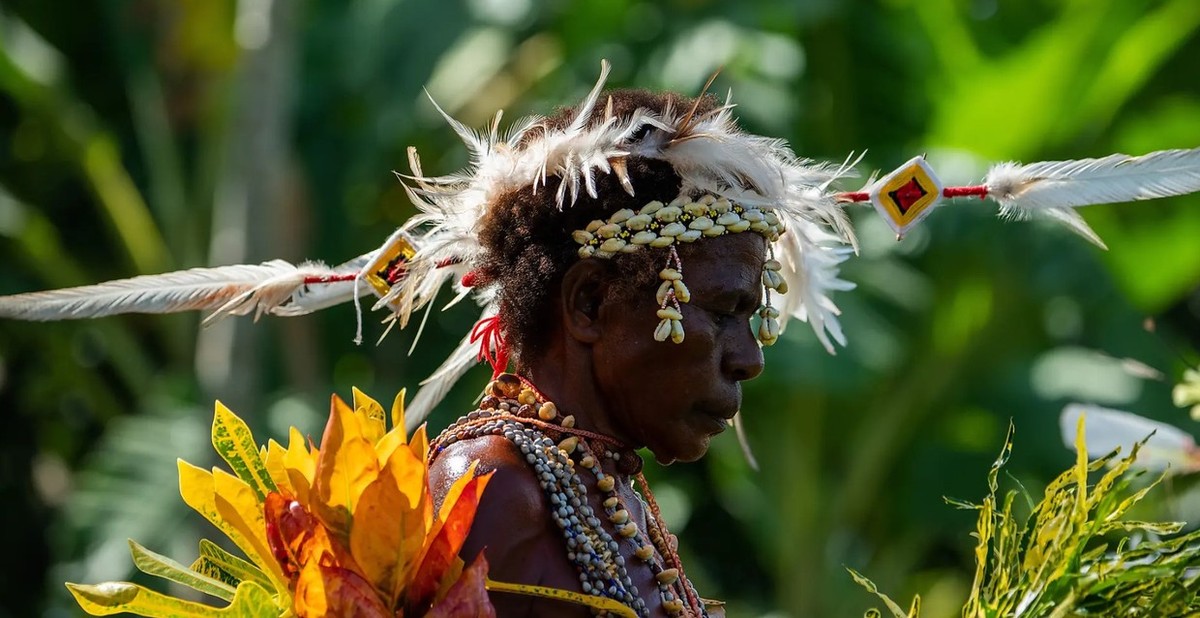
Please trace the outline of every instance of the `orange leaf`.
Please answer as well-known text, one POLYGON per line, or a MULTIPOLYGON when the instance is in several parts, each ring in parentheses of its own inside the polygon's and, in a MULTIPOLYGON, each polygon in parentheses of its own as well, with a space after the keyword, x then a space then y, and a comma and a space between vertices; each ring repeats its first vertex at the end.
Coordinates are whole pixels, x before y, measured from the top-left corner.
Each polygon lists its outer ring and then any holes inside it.
POLYGON ((426 473, 425 462, 415 459, 406 448, 395 452, 377 479, 364 490, 355 513, 349 541, 351 552, 368 580, 383 594, 390 605, 394 605, 405 588, 405 577, 411 570, 425 543, 427 530, 423 527, 425 496, 429 492, 425 482, 426 473))
POLYGON ((320 618, 328 615, 328 605, 326 596, 325 583, 317 560, 312 560, 303 565, 297 580, 293 601, 293 609, 298 618, 320 618))
POLYGON ((418 606, 429 602, 437 590, 439 582, 459 552, 472 524, 481 494, 492 474, 473 476, 474 462, 466 475, 457 480, 447 495, 442 511, 445 517, 436 523, 426 550, 406 595, 410 608, 414 602, 418 606), (457 498, 455 490, 461 485, 457 498))
POLYGON ((318 456, 313 487, 315 498, 312 502, 315 513, 335 535, 342 536, 348 534, 351 517, 363 490, 378 476, 379 466, 373 445, 363 434, 361 426, 354 414, 339 397, 333 396, 330 418, 327 424, 318 456))
POLYGON ((363 618, 391 618, 392 614, 380 599, 377 593, 367 581, 354 571, 334 565, 320 565, 319 569, 323 582, 327 616, 363 618))
POLYGON ((444 599, 437 603, 425 614, 425 618, 451 618, 465 616, 472 616, 484 618, 495 618, 496 614, 485 587, 488 567, 482 551, 471 565, 465 569, 457 580, 450 588, 444 599))

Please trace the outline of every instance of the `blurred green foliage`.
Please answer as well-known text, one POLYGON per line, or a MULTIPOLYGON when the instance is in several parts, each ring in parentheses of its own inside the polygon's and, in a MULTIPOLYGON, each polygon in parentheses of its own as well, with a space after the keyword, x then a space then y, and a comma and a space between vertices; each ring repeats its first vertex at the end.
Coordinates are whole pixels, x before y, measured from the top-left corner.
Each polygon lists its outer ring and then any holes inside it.
MULTIPOLYGON (((732 88, 742 122, 752 131, 787 138, 802 156, 835 160, 869 147, 862 171, 887 170, 923 151, 948 183, 976 181, 991 160, 1072 158, 1200 146, 1200 4, 1192 0, 820 0, 808 1, 471 0, 464 2, 288 0, 2 0, 0 24, 0 295, 201 265, 311 258, 340 262, 372 248, 414 211, 389 170, 405 168, 405 147, 418 147, 430 172, 450 172, 465 164, 465 151, 426 101, 423 87, 453 115, 478 127, 501 106, 513 118, 575 101, 593 83, 601 57, 614 64, 612 85, 697 91, 719 65, 718 93, 732 88)), ((920 592, 925 616, 956 616, 970 587, 972 519, 945 507, 941 495, 978 499, 987 489, 980 483, 1012 417, 1018 445, 1008 471, 1034 494, 1072 460, 1056 432, 1058 410, 1070 399, 1123 407, 1192 428, 1184 414, 1170 407, 1170 384, 1200 344, 1200 197, 1092 208, 1083 214, 1112 249, 1104 253, 1051 224, 996 221, 992 205, 961 201, 938 212, 900 244, 866 208, 855 211, 863 250, 845 269, 860 288, 838 297, 851 343, 836 356, 827 356, 801 324, 767 352, 768 372, 746 387, 745 422, 763 472, 749 471, 731 435, 718 440, 703 463, 650 470, 666 517, 682 538, 690 574, 706 595, 731 601, 730 616, 857 616, 872 600, 842 569, 851 566, 902 598, 920 592), (1127 356, 1162 370, 1168 381, 1145 381, 1118 369, 1127 356)), ((63 582, 129 578, 125 539, 132 536, 170 556, 193 554, 201 523, 180 509, 170 461, 205 457, 207 408, 216 397, 247 414, 259 435, 280 437, 290 423, 316 435, 330 391, 347 394, 352 384, 379 394, 413 386, 440 362, 476 316, 466 306, 432 317, 419 351, 406 356, 412 332, 393 334, 379 346, 353 346, 353 309, 347 306, 303 318, 229 321, 201 331, 197 316, 130 317, 57 324, 0 323, 0 500, 0 543, 11 557, 0 580, 0 616, 74 615, 63 582)), ((1180 478, 1161 507, 1174 518, 1196 521, 1200 507, 1180 478)), ((431 419, 435 431, 468 406, 480 370, 431 419)))

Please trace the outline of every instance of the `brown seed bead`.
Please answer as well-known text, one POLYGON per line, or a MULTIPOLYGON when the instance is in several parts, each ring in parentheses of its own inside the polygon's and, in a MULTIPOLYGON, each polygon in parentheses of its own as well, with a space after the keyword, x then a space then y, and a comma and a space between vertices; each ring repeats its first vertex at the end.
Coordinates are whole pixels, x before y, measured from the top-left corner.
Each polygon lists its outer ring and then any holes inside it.
POLYGON ((607 492, 612 491, 615 485, 615 481, 614 477, 610 476, 606 476, 597 481, 597 487, 602 491, 607 492))
POLYGON ((491 410, 497 408, 500 402, 498 398, 492 395, 488 395, 483 397, 480 403, 480 409, 485 410, 491 410))
POLYGON ((498 396, 508 399, 516 399, 519 395, 522 388, 522 384, 517 376, 510 374, 500 374, 493 383, 493 392, 498 396))
POLYGON ((534 416, 535 412, 534 407, 528 404, 522 404, 517 411, 517 415, 525 417, 530 417, 534 416))
POLYGON ((675 568, 667 568, 656 574, 656 578, 659 583, 666 585, 671 585, 679 578, 679 570, 675 568))
POLYGON ((553 421, 557 416, 557 410, 556 405, 552 402, 546 402, 539 407, 538 414, 539 418, 544 421, 553 421))

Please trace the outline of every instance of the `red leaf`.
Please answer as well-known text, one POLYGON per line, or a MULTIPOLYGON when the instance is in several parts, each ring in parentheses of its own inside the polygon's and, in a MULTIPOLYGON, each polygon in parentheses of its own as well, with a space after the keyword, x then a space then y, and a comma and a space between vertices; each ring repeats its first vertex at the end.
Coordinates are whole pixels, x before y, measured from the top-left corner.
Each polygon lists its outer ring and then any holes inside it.
POLYGON ((352 570, 336 566, 327 566, 321 565, 320 570, 324 585, 327 615, 342 618, 391 618, 392 614, 385 606, 371 584, 352 570))
POLYGON ((471 565, 465 569, 460 577, 449 590, 445 598, 426 613, 424 618, 450 618, 472 616, 483 618, 495 618, 496 614, 486 590, 486 581, 488 565, 482 551, 471 565))
POLYGON ((449 509, 442 509, 446 516, 444 521, 436 522, 433 534, 433 538, 417 570, 406 597, 408 607, 423 607, 430 603, 439 586, 439 582, 458 554, 473 522, 481 494, 491 476, 490 474, 473 477, 465 486, 460 496, 449 509))

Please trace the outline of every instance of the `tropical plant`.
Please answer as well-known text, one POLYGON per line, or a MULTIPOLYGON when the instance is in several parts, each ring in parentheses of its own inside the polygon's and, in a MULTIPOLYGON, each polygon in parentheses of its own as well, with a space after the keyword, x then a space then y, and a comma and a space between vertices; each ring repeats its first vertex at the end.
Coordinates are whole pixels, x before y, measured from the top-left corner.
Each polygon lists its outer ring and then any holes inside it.
MULTIPOLYGON (((1012 425, 1003 447, 988 474, 989 492, 981 504, 946 499, 956 507, 980 511, 976 525, 975 574, 969 597, 961 615, 967 618, 1007 616, 1055 617, 1078 616, 1192 616, 1200 612, 1197 569, 1200 565, 1200 530, 1164 539, 1183 530, 1183 522, 1157 523, 1127 519, 1129 513, 1167 474, 1140 486, 1137 480, 1146 471, 1136 468, 1138 453, 1149 437, 1135 444, 1127 456, 1117 459, 1120 449, 1089 461, 1084 428, 1086 417, 1078 417, 1075 464, 1048 485, 1042 499, 1024 520, 1015 512, 1019 491, 1009 491, 1001 501, 997 496, 999 475, 1012 451, 1012 425), (1110 467, 1089 485, 1089 475, 1110 467)), ((894 618, 917 618, 920 614, 920 596, 916 597, 907 611, 860 574, 850 569, 853 579, 881 598, 894 618)), ((881 612, 872 608, 865 616, 879 618, 881 612)))
POLYGON ((160 593, 130 582, 110 582, 97 585, 66 584, 81 607, 95 616, 126 612, 147 616, 236 616, 250 618, 273 616, 424 616, 428 618, 493 615, 487 589, 552 597, 630 616, 631 611, 613 600, 540 587, 508 584, 487 580, 487 562, 481 553, 468 567, 458 556, 491 473, 477 475, 475 462, 453 483, 436 512, 428 481, 428 440, 423 426, 408 440, 404 428, 404 391, 397 396, 391 410, 391 431, 382 405, 355 389, 352 409, 335 395, 319 449, 291 427, 287 448, 272 440, 259 448, 244 420, 218 402, 212 427, 212 444, 233 473, 217 468, 209 472, 179 459, 180 491, 184 501, 227 536, 250 560, 235 556, 208 540, 201 540, 198 558, 188 567, 130 541, 134 564, 143 572, 166 579, 229 603, 221 608, 160 593))

